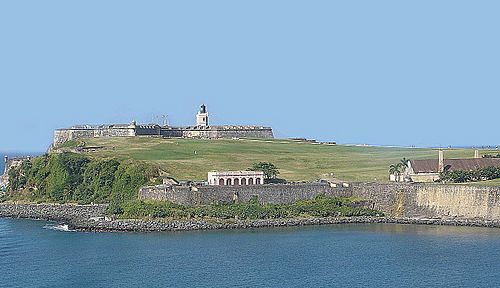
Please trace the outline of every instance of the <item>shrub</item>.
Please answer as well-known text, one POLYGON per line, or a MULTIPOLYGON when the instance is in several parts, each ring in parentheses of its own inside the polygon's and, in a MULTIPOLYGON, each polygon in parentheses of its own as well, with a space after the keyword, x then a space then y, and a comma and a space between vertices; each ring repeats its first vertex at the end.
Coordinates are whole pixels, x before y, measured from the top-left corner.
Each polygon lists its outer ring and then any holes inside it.
POLYGON ((118 215, 123 218, 173 218, 177 219, 194 218, 241 219, 275 219, 310 216, 318 217, 339 216, 373 216, 381 213, 377 211, 360 207, 352 207, 354 200, 350 198, 329 197, 321 196, 311 200, 303 200, 290 204, 259 204, 256 198, 246 202, 229 204, 219 204, 195 206, 185 206, 166 201, 145 201, 135 200, 122 203, 121 206, 109 205, 108 214, 118 210, 118 215))
POLYGON ((440 181, 444 182, 459 183, 474 182, 484 180, 491 180, 495 179, 500 178, 500 167, 495 167, 491 166, 493 167, 488 167, 470 171, 461 171, 463 170, 455 171, 447 171, 440 173, 440 181))

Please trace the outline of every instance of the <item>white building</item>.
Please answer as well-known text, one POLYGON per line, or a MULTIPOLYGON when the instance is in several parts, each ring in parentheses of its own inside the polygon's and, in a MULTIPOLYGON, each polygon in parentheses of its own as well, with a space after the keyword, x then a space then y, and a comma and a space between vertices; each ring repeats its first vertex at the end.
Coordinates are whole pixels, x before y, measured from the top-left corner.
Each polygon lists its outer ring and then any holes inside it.
POLYGON ((260 185, 264 183, 264 173, 261 171, 222 171, 224 172, 216 171, 208 172, 208 185, 218 185, 222 186, 227 185, 260 185))

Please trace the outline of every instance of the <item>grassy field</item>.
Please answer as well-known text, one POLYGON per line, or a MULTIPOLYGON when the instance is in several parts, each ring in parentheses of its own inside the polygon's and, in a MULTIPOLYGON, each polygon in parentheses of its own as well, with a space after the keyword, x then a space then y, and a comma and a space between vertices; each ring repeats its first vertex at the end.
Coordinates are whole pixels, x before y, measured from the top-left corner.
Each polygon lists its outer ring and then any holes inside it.
MULTIPOLYGON (((437 158, 437 150, 418 148, 414 149, 406 148, 371 147, 315 144, 278 139, 268 140, 249 139, 229 140, 169 139, 143 137, 131 137, 129 138, 94 138, 85 140, 85 146, 105 146, 101 151, 85 153, 94 157, 111 157, 143 161, 160 166, 166 174, 180 180, 206 180, 207 172, 213 170, 245 170, 254 163, 260 161, 271 162, 278 166, 281 172, 280 177, 291 181, 312 180, 329 177, 331 172, 338 180, 351 181, 388 181, 388 166, 393 163, 397 163, 402 158, 418 159, 437 158)), ((470 149, 446 149, 445 158, 473 158, 474 151, 470 149)), ((488 153, 487 150, 480 153, 488 153)), ((488 151, 492 153, 498 151, 488 151)))

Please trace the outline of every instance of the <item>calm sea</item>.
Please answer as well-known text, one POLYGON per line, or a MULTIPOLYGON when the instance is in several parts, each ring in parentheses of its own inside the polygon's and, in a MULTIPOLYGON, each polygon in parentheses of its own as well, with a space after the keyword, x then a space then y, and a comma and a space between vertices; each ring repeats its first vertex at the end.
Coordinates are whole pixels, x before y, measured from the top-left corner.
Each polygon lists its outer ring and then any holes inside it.
POLYGON ((500 229, 375 224, 326 226, 291 228, 219 231, 152 233, 90 233, 57 231, 49 222, 9 219, 0 219, 0 287, 7 287, 498 287, 500 283, 500 229))

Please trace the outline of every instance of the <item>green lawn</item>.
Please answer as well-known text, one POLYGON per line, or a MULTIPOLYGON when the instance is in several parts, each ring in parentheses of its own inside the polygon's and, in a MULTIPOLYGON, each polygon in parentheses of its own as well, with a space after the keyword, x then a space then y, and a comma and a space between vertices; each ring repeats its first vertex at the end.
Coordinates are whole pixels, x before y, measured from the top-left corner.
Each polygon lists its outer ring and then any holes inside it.
MULTIPOLYGON (((404 157, 414 159, 437 158, 437 149, 422 149, 348 146, 338 145, 324 145, 305 143, 279 139, 269 140, 245 139, 231 140, 166 139, 143 137, 131 137, 129 138, 94 138, 85 140, 86 146, 105 146, 103 151, 86 153, 98 157, 112 157, 137 160, 159 165, 167 174, 180 180, 206 180, 207 172, 213 170, 245 170, 254 163, 259 161, 272 162, 280 168, 280 177, 289 180, 312 180, 327 177, 332 172, 338 180, 353 181, 387 181, 388 175, 388 166, 404 157)), ((446 149, 445 158, 473 158, 474 151, 470 149, 446 149)), ((488 151, 493 154, 498 151, 488 151)))

